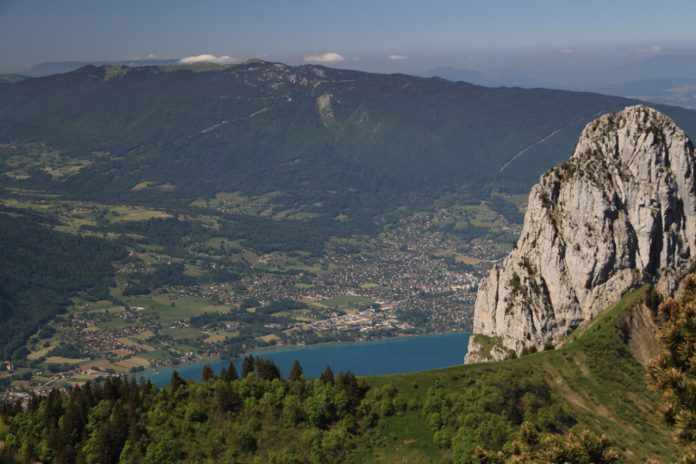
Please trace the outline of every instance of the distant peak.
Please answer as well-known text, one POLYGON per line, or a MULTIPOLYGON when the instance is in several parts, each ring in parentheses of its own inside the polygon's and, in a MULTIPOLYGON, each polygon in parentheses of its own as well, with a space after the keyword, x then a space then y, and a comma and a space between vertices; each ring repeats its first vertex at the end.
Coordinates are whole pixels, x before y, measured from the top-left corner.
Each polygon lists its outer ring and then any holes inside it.
POLYGON ((260 65, 271 64, 270 62, 263 60, 259 58, 253 58, 248 60, 247 60, 242 64, 249 65, 260 65))

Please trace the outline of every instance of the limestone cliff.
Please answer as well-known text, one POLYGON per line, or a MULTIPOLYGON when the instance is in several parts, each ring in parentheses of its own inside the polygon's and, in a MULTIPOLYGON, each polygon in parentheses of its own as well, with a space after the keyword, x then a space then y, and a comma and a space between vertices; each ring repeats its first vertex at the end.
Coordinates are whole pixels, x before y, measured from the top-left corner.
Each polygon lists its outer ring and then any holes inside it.
POLYGON ((545 173, 531 191, 522 232, 515 248, 481 283, 475 305, 474 332, 466 359, 468 363, 500 359, 533 347, 538 350, 558 343, 582 322, 592 318, 618 299, 629 288, 645 283, 655 283, 663 293, 671 292, 696 253, 696 188, 694 147, 684 132, 662 113, 643 105, 629 107, 618 113, 602 116, 586 126, 569 161, 545 173))

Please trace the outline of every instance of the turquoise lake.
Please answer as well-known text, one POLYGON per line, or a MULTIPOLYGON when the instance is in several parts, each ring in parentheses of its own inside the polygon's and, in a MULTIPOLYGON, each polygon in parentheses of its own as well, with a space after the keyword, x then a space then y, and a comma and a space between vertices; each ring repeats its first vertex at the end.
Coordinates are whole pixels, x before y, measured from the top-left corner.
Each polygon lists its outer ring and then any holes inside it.
MULTIPOLYGON (((440 368, 462 364, 467 347, 470 333, 450 333, 407 337, 364 343, 343 343, 297 347, 287 347, 253 352, 254 355, 275 362, 281 370, 284 376, 288 375, 293 361, 297 359, 301 364, 307 377, 311 378, 318 377, 328 364, 335 373, 342 371, 350 371, 358 375, 383 375, 412 372, 440 368)), ((201 369, 206 364, 210 364, 216 373, 230 364, 230 360, 210 360, 204 362, 167 367, 135 374, 149 380, 158 385, 168 384, 173 372, 177 371, 184 379, 200 380, 201 369)), ((234 359, 237 370, 241 370, 241 359, 234 359)))

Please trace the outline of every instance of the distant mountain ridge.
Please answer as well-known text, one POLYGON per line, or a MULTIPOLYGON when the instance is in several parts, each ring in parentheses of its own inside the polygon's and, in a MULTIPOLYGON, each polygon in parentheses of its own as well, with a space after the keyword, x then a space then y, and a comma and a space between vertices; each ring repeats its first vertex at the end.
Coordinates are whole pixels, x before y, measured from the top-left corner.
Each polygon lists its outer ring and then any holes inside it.
POLYGON ((13 83, 20 82, 24 80, 30 79, 30 77, 28 76, 16 74, 0 74, 0 84, 7 83, 13 83))
POLYGON ((439 77, 456 82, 461 81, 483 86, 500 87, 542 88, 577 91, 586 91, 637 99, 658 104, 677 105, 692 109, 696 107, 696 57, 692 55, 672 55, 664 54, 646 58, 633 62, 607 68, 589 69, 577 69, 561 71, 534 71, 526 69, 504 68, 481 71, 444 66, 432 68, 416 75, 427 77, 439 77))
POLYGON ((696 109, 696 78, 685 78, 681 79, 673 78, 657 78, 655 79, 647 79, 623 83, 607 85, 594 88, 593 91, 610 95, 615 95, 638 99, 659 104, 674 105, 692 109, 696 109))
POLYGON ((159 66, 174 65, 179 63, 179 59, 137 59, 133 60, 128 60, 108 61, 104 60, 90 61, 66 61, 44 62, 37 64, 26 70, 20 74, 32 77, 43 77, 55 74, 60 74, 74 71, 85 66, 127 66, 131 67, 150 66, 159 66))
POLYGON ((521 69, 499 69, 484 71, 478 71, 470 69, 444 66, 438 66, 417 74, 419 77, 438 77, 455 82, 464 82, 487 87, 510 87, 533 88, 546 88, 568 90, 570 86, 565 85, 555 82, 546 80, 542 77, 521 69))
MULTIPOLYGON (((10 146, 39 142, 62 152, 80 166, 57 178, 35 167, 5 180, 16 186, 58 190, 78 197, 156 204, 187 204, 194 199, 232 191, 260 194, 279 192, 278 201, 318 205, 319 214, 334 217, 340 213, 354 218, 357 212, 368 218, 402 204, 408 197, 429 198, 463 187, 474 193, 500 189, 524 193, 543 171, 559 162, 570 152, 582 127, 596 116, 633 104, 630 100, 594 94, 538 89, 493 89, 435 78, 426 79, 400 74, 375 74, 310 65, 295 67, 257 60, 230 66, 87 66, 69 73, 37 78, 0 88, 0 143, 10 146)), ((696 134, 696 113, 675 107, 661 107, 686 129, 696 134)))

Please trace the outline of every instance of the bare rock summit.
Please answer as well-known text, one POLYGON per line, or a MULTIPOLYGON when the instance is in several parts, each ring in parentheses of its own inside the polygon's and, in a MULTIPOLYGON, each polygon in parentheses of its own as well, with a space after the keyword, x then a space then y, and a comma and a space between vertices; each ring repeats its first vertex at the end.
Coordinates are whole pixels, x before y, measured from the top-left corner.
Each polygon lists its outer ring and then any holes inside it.
POLYGON ((586 126, 570 160, 548 171, 531 190, 522 233, 515 247, 500 265, 496 266, 480 285, 475 306, 474 331, 466 358, 467 363, 502 359, 525 351, 555 346, 584 321, 590 320, 617 300, 629 289, 645 283, 655 284, 662 293, 669 294, 690 265, 696 253, 696 159, 693 145, 685 133, 667 116, 647 106, 630 106, 617 113, 602 116, 586 126))

